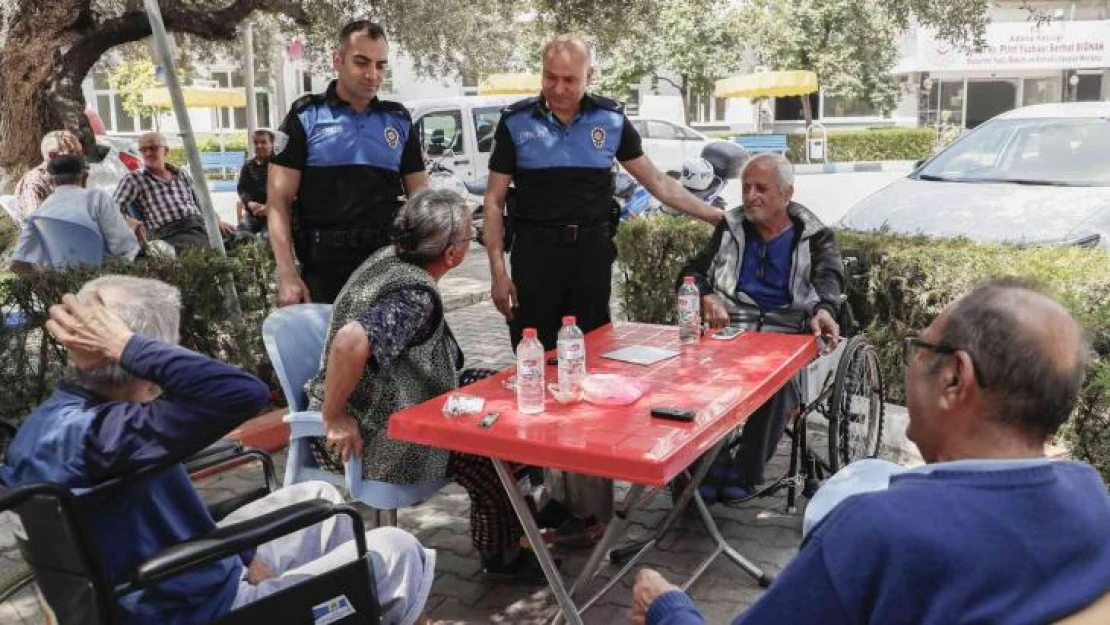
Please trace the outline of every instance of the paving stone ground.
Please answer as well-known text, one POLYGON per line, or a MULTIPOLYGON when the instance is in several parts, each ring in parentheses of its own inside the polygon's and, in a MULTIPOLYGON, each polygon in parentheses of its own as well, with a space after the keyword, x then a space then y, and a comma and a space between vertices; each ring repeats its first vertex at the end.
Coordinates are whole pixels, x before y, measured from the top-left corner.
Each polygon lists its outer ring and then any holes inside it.
MULTIPOLYGON (((485 578, 468 535, 468 500, 462 489, 452 485, 420 506, 399 512, 399 525, 439 552, 436 579, 427 608, 431 615, 448 623, 542 623, 554 614, 554 602, 544 585, 511 585, 485 578)), ((776 573, 792 558, 800 541, 801 513, 786 514, 785 493, 736 506, 716 506, 712 509, 722 531, 736 549, 767 570, 776 573)), ((448 312, 449 323, 467 355, 467 366, 502 368, 512 363, 506 324, 489 301, 480 301, 448 312)), ((726 623, 761 596, 756 582, 723 558, 712 565, 691 591, 709 623, 726 623)), ((645 558, 644 565, 654 567, 678 584, 711 549, 711 541, 693 513, 687 515, 658 547, 645 558)), ((631 600, 631 575, 585 615, 585 622, 607 625, 626 622, 631 600)), ((257 469, 245 467, 205 480, 200 486, 206 497, 216 498, 253 488, 259 479, 257 469)), ((631 536, 645 537, 661 523, 670 505, 670 495, 663 491, 632 517, 631 536)), ((42 623, 32 592, 24 592, 0 608, 0 623, 26 625, 42 623)), ((21 565, 13 543, 11 524, 0 518, 0 579, 21 565)), ((472 255, 460 286, 477 293, 476 284, 488 279, 488 267, 482 274, 483 255, 472 255)), ((564 574, 572 575, 583 566, 588 551, 562 552, 564 574)), ((607 563, 586 591, 591 592, 616 573, 617 567, 607 563)), ((786 440, 772 463, 769 475, 781 474, 786 468, 786 440)), ((627 485, 617 484, 617 492, 622 495, 627 485)), ((277 455, 277 462, 284 465, 284 454, 277 455)))

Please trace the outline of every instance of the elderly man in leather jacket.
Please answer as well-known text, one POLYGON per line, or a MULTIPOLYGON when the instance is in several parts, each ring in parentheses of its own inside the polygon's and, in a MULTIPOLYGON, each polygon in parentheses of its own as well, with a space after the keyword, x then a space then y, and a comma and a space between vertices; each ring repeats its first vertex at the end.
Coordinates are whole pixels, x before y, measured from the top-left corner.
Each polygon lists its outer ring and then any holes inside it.
MULTIPOLYGON (((839 329, 834 317, 842 296, 844 281, 843 263, 832 232, 810 211, 793 200, 793 167, 783 156, 775 154, 756 155, 746 164, 742 174, 743 205, 727 211, 706 247, 683 268, 679 279, 693 275, 702 295, 701 308, 704 321, 712 327, 735 325, 748 330, 793 333, 809 332, 823 337, 829 350, 839 341, 839 329)), ((791 381, 745 422, 733 459, 727 451, 718 458, 700 491, 706 502, 742 500, 752 495, 763 478, 764 466, 774 452, 784 430, 786 416, 795 411, 801 402, 797 381, 791 381)))

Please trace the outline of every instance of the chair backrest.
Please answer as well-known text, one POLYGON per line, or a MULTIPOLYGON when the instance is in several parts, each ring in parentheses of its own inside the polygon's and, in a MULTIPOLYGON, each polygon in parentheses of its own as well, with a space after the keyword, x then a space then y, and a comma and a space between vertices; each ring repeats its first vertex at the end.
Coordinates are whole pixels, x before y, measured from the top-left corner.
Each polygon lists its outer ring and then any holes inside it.
POLYGON ((327 304, 303 304, 279 309, 271 313, 264 321, 262 329, 264 344, 280 382, 291 412, 307 410, 307 398, 304 388, 307 381, 316 374, 319 368, 329 325, 332 306, 327 304))
POLYGON ((117 605, 110 579, 103 567, 103 561, 88 531, 76 499, 65 487, 43 483, 12 488, 0 493, 0 511, 10 511, 17 515, 22 527, 16 531, 16 539, 23 558, 31 568, 39 588, 59 623, 79 625, 107 625, 118 622, 117 605))
POLYGON ((0 205, 17 226, 22 227, 22 219, 20 214, 17 197, 10 195, 0 195, 0 205))
POLYGON ((49 258, 50 266, 55 269, 78 264, 100 266, 104 259, 104 243, 100 233, 78 223, 42 216, 32 215, 28 221, 39 235, 49 258))

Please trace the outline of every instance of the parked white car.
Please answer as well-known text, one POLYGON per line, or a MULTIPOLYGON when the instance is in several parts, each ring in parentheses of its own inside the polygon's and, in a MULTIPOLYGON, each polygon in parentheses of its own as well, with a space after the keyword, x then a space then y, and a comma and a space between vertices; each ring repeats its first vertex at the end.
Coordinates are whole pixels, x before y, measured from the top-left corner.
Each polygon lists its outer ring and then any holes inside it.
POLYGON ((906 178, 898 180, 858 203, 841 219, 840 226, 852 230, 869 231, 886 228, 895 232, 943 237, 965 237, 976 241, 1030 245, 1067 244, 1110 249, 1110 169, 1105 152, 1110 142, 1110 102, 1086 102, 1029 106, 1006 112, 977 127, 920 166, 906 178))
POLYGON ((645 154, 659 170, 681 172, 684 161, 700 156, 703 147, 714 140, 686 126, 660 119, 634 116, 630 116, 630 120, 640 135, 645 154))
MULTIPOLYGON (((442 159, 441 164, 453 170, 456 175, 466 182, 475 182, 488 176, 488 163, 493 144, 493 134, 499 121, 502 108, 526 97, 519 95, 496 95, 492 96, 465 96, 407 101, 405 105, 409 110, 426 154, 430 158, 440 158, 450 150, 450 155, 442 159)), ((630 120, 641 136, 644 152, 661 171, 681 171, 684 160, 699 156, 703 147, 713 140, 687 126, 660 119, 632 116, 630 120)))

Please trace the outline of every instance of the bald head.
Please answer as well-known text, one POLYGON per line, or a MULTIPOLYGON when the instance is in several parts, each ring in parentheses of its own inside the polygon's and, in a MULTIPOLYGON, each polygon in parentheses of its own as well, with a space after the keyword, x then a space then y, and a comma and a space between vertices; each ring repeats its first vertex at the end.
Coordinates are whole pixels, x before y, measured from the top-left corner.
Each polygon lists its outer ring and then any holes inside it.
POLYGON ((940 342, 964 350, 972 356, 978 380, 989 397, 990 417, 1015 426, 1035 436, 1046 437, 1052 435, 1071 413, 1086 373, 1088 348, 1082 330, 1069 312, 1053 299, 1026 283, 1012 279, 1001 279, 985 283, 953 303, 938 320, 940 342))

